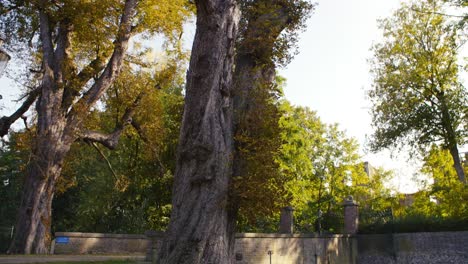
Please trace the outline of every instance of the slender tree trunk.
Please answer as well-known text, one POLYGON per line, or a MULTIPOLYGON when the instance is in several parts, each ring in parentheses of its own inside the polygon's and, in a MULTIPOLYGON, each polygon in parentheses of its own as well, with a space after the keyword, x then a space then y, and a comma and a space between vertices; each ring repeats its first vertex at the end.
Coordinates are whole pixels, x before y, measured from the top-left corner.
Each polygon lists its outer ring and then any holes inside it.
POLYGON ((232 151, 233 147, 231 82, 233 66, 235 41, 239 16, 236 0, 197 0, 197 27, 187 79, 185 106, 178 151, 173 194, 171 220, 158 258, 160 263, 174 264, 179 263, 196 264, 200 263, 207 264, 231 263, 229 241, 232 239, 228 221, 228 189, 232 171, 232 151))
POLYGON ((449 150, 453 160, 453 165, 456 171, 459 181, 465 184, 466 184, 466 179, 462 164, 460 158, 459 151, 456 144, 449 147, 449 150))
POLYGON ((455 130, 452 125, 453 124, 452 117, 448 109, 449 109, 445 100, 447 100, 443 92, 439 93, 439 99, 442 105, 441 109, 442 111, 442 122, 446 134, 445 137, 446 146, 445 147, 449 150, 453 160, 453 165, 456 171, 458 178, 461 183, 466 184, 466 179, 462 164, 461 162, 457 145, 457 139, 456 135, 455 130))

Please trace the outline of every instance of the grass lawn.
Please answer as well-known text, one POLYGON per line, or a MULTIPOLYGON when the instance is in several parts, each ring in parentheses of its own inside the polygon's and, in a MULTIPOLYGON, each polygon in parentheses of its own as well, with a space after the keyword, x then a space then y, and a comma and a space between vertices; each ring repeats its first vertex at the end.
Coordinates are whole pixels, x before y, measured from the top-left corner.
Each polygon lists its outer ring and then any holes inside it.
POLYGON ((45 264, 85 264, 89 263, 98 264, 128 264, 137 263, 137 262, 129 260, 113 260, 111 261, 102 261, 84 262, 54 262, 42 263, 45 264))

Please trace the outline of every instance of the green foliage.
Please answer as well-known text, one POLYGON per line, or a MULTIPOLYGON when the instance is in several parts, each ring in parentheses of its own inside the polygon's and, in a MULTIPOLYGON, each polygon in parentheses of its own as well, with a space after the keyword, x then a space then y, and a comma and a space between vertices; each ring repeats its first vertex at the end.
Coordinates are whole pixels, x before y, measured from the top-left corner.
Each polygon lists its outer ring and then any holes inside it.
POLYGON ((366 225, 360 225, 359 233, 364 234, 402 233, 425 232, 463 231, 468 231, 468 220, 459 218, 434 216, 430 215, 424 215, 416 213, 411 213, 401 217, 389 218, 388 215, 386 221, 382 221, 382 218, 372 224, 366 225))
POLYGON ((63 172, 63 179, 59 184, 59 189, 62 193, 54 201, 55 231, 67 230, 121 233, 141 233, 149 229, 163 230, 169 221, 172 184, 172 174, 175 164, 174 158, 183 106, 183 97, 179 75, 175 74, 168 77, 159 71, 155 75, 148 72, 137 72, 125 71, 105 97, 106 111, 95 111, 93 119, 89 119, 87 126, 91 128, 98 127, 110 131, 120 119, 127 105, 135 97, 134 93, 147 92, 142 102, 133 119, 139 124, 140 131, 128 128, 122 136, 118 149, 112 151, 101 149, 112 168, 108 166, 106 160, 89 144, 76 144, 72 149, 63 172), (173 80, 165 80, 163 76, 173 80))
MULTIPOLYGON (((463 218, 468 220, 468 188, 463 184, 456 180, 456 173, 452 166, 451 154, 446 150, 441 149, 435 146, 432 146, 431 150, 424 159, 424 164, 421 172, 431 176, 434 182, 430 187, 428 193, 429 197, 436 202, 431 204, 429 208, 430 212, 441 217, 463 218)), ((468 171, 468 168, 465 163, 464 171, 468 171)), ((423 210, 421 213, 429 213, 423 210)), ((424 208, 427 206, 422 206, 419 208, 424 208)))
POLYGON ((341 203, 346 196, 355 195, 359 200, 366 198, 366 185, 368 181, 357 153, 358 146, 354 139, 350 139, 335 125, 328 126, 321 122, 316 113, 306 108, 292 106, 286 102, 282 105, 285 113, 280 121, 283 142, 278 159, 282 172, 288 180, 288 188, 291 205, 296 209, 297 229, 301 231, 312 231, 320 210, 323 214, 324 229, 332 229, 336 232, 341 223, 342 209, 341 203))
POLYGON ((457 61, 457 54, 460 43, 459 34, 454 26, 447 23, 445 17, 441 13, 441 2, 434 0, 418 1, 403 5, 392 17, 381 21, 381 27, 384 32, 384 42, 374 46, 374 58, 371 62, 374 79, 374 88, 368 93, 372 103, 373 124, 375 129, 372 141, 372 150, 378 150, 388 147, 407 145, 422 149, 435 142, 440 142, 447 148, 457 144, 462 145, 467 141, 467 124, 468 95, 466 90, 461 84, 458 78, 459 72, 459 65, 457 61))
MULTIPOLYGON (((194 9, 188 0, 168 1, 140 0, 138 5, 136 17, 132 22, 132 36, 148 37, 157 35, 163 37, 166 42, 164 55, 153 69, 144 68, 148 63, 147 52, 140 50, 138 43, 134 42, 134 54, 126 57, 126 64, 117 80, 82 124, 86 129, 112 132, 128 107, 140 93, 145 94, 133 118, 138 130, 126 129, 121 139, 121 146, 113 153, 87 142, 73 145, 57 184, 54 206, 54 229, 105 232, 142 232, 148 228, 162 229, 167 223, 174 166, 174 158, 183 106, 183 78, 181 74, 185 69, 186 53, 180 49, 180 39, 183 23, 190 18, 194 9)), ((25 56, 22 66, 28 69, 29 80, 41 79, 41 53, 42 45, 39 30, 38 11, 45 12, 48 16, 53 45, 57 45, 57 34, 59 27, 70 26, 70 44, 65 61, 65 78, 64 101, 70 91, 75 100, 86 92, 102 71, 103 65, 108 61, 118 38, 118 27, 125 1, 121 0, 89 1, 25 1, 7 0, 0 3, 0 31, 6 39, 7 48, 16 56, 21 50, 25 56), (79 74, 91 78, 87 83, 83 83, 79 74)))
MULTIPOLYGON (((258 158, 258 154, 250 156, 259 163, 251 162, 256 168, 260 168, 259 173, 269 172, 268 176, 274 179, 281 179, 270 185, 276 188, 276 192, 281 190, 281 196, 270 197, 274 192, 264 190, 261 184, 262 178, 250 187, 252 191, 258 193, 255 199, 268 202, 262 202, 262 206, 267 205, 275 210, 268 214, 262 214, 262 209, 255 207, 251 216, 246 215, 242 208, 239 223, 242 231, 259 232, 277 232, 280 208, 289 204, 295 208, 296 230, 304 232, 316 231, 314 226, 319 210, 323 212, 322 223, 323 228, 331 232, 339 232, 343 226, 342 217, 342 201, 347 195, 352 195, 367 208, 371 209, 366 201, 373 201, 375 209, 387 207, 387 198, 391 195, 383 184, 392 174, 378 168, 370 178, 365 174, 363 165, 358 154, 358 146, 355 140, 347 137, 336 125, 327 125, 321 122, 316 113, 307 108, 293 106, 288 102, 284 100, 279 104, 280 117, 277 121, 278 125, 274 131, 279 134, 279 149, 273 153, 277 165, 270 170, 264 170, 265 161, 258 158), (253 217, 256 221, 249 221, 249 217, 253 217)), ((265 141, 259 141, 259 146, 265 146, 265 141)), ((250 177, 245 184, 251 184, 250 177)), ((255 204, 253 200, 245 205, 255 204)), ((252 139, 259 140, 258 136, 252 139)))
POLYGON ((232 183, 232 194, 236 197, 239 210, 239 214, 237 224, 239 230, 244 231, 257 231, 259 228, 267 230, 274 228, 269 220, 277 218, 279 210, 286 200, 285 181, 278 168, 278 164, 275 160, 279 149, 281 145, 280 132, 278 121, 281 115, 281 111, 278 107, 278 102, 282 95, 282 90, 283 80, 278 77, 276 81, 273 85, 266 87, 262 83, 250 92, 249 99, 254 111, 249 111, 244 118, 244 122, 240 123, 235 136, 238 152, 242 160, 242 172, 234 177, 232 183))
POLYGON ((12 226, 16 223, 14 222, 16 213, 20 200, 21 189, 25 165, 28 161, 28 150, 21 147, 26 139, 19 134, 12 134, 8 142, 2 141, 0 151, 0 196, 2 200, 0 204, 0 253, 6 252, 8 248, 10 240, 12 226))
POLYGON ((242 15, 239 30, 240 34, 239 42, 242 42, 242 46, 248 51, 263 48, 258 46, 258 40, 260 39, 263 45, 268 46, 271 42, 273 45, 272 49, 266 49, 268 54, 262 54, 262 58, 256 58, 262 61, 273 61, 280 66, 286 66, 298 52, 297 47, 298 37, 301 32, 305 30, 306 24, 306 20, 310 17, 315 5, 306 0, 277 0, 273 1, 269 0, 241 0, 240 3, 242 15), (279 36, 270 33, 277 29, 270 26, 274 23, 270 21, 280 18, 283 14, 288 14, 287 21, 287 26, 282 32, 278 32, 279 36), (255 26, 255 28, 269 28, 263 32, 256 32, 253 37, 247 33, 250 37, 246 38, 246 31, 249 24, 254 20, 260 24, 255 26), (268 10, 277 10, 279 6, 281 11, 273 14, 268 10), (257 19, 266 14, 268 15, 263 19, 257 19), (273 37, 276 39, 271 39, 273 37))
MULTIPOLYGON (((434 145, 424 158, 424 162, 421 172, 429 176, 434 181, 431 183, 427 182, 424 189, 414 194, 401 194, 390 199, 379 208, 375 208, 371 211, 360 211, 360 233, 413 232, 459 231, 467 230, 468 216, 468 188, 456 179, 456 172, 453 167, 451 156, 449 152, 434 145), (380 215, 376 218, 371 215, 386 212, 385 216, 380 215), (391 216, 388 213, 388 208, 392 208, 391 216)), ((468 169, 465 165, 465 172, 468 169)))
MULTIPOLYGON (((63 62, 66 69, 65 76, 67 89, 74 90, 74 96, 84 92, 90 87, 81 83, 79 74, 98 76, 101 71, 101 65, 107 62, 111 55, 118 36, 118 28, 125 1, 121 0, 77 1, 71 0, 49 1, 15 0, 5 0, 0 3, 0 34, 5 40, 4 48, 8 50, 13 59, 18 59, 18 65, 23 72, 19 73, 17 69, 11 72, 13 77, 22 79, 21 83, 26 83, 34 88, 40 84, 37 80, 41 78, 42 46, 40 35, 39 10, 43 10, 48 15, 50 28, 53 33, 52 38, 55 46, 57 45, 55 37, 60 27, 68 26, 71 31, 70 36, 71 45, 67 52, 67 61, 63 62)), ((177 46, 183 30, 183 24, 193 16, 193 4, 187 0, 140 0, 138 4, 135 18, 132 22, 132 28, 131 35, 146 38, 157 36, 168 46, 172 45, 177 46)))

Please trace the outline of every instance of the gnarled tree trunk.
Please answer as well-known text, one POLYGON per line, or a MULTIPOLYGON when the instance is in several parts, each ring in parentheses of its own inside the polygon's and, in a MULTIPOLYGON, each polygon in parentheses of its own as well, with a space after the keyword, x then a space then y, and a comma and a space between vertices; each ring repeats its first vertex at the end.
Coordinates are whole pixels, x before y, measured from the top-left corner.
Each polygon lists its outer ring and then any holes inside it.
MULTIPOLYGON (((18 213, 14 238, 10 246, 9 253, 34 254, 49 254, 51 238, 51 208, 57 180, 61 173, 63 162, 73 142, 79 137, 82 120, 88 115, 88 111, 111 85, 119 73, 132 31, 132 21, 135 15, 138 0, 126 0, 120 23, 113 53, 103 71, 93 85, 81 98, 71 97, 70 90, 76 88, 68 86, 73 75, 67 67, 71 45, 70 38, 73 26, 62 20, 58 25, 57 36, 53 38, 54 29, 50 28, 52 24, 47 10, 49 1, 37 1, 38 8, 44 72, 36 106, 37 116, 37 129, 34 145, 32 149, 32 158, 27 170, 20 207, 18 213)), ((112 134, 106 136, 99 133, 85 133, 85 140, 99 142, 105 145, 115 145, 119 135, 124 126, 129 124, 133 111, 127 111, 124 116, 124 120, 112 134)), ((35 97, 26 103, 5 122, 1 123, 3 131, 8 129, 9 125, 33 103, 35 97)), ((91 74, 82 74, 74 77, 82 80, 83 87, 94 75, 99 75, 100 68, 91 74)), ((38 96, 34 93, 30 96, 38 96)))
POLYGON ((158 257, 159 263, 173 264, 178 263, 196 264, 200 263, 207 264, 230 263, 229 243, 231 238, 228 228, 228 191, 232 170, 233 139, 232 130, 232 100, 231 91, 235 41, 239 17, 236 0, 197 0, 196 4, 197 8, 197 27, 187 79, 185 108, 179 143, 173 193, 171 220, 163 242, 162 248, 158 257))
POLYGON ((45 254, 49 253, 51 238, 51 210, 52 202, 55 190, 55 184, 61 172, 64 159, 66 154, 69 150, 72 142, 70 137, 64 137, 63 131, 65 120, 54 119, 54 122, 44 130, 38 132, 36 141, 33 150, 32 159, 28 168, 23 191, 22 199, 18 213, 15 236, 9 250, 10 253, 35 254, 45 254))

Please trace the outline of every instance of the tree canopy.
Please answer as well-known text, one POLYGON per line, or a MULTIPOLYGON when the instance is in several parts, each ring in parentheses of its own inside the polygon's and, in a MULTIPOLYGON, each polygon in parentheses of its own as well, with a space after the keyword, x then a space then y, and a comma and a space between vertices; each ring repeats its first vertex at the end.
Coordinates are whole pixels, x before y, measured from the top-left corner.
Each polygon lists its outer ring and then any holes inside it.
POLYGON ((374 57, 371 61, 371 69, 374 79, 373 87, 368 94, 372 104, 371 112, 373 125, 375 130, 371 144, 372 150, 379 150, 383 148, 407 145, 423 151, 433 143, 438 143, 446 149, 450 150, 459 180, 465 182, 465 176, 461 166, 458 147, 466 143, 468 139, 468 96, 467 91, 459 79, 461 65, 458 61, 458 51, 463 42, 457 29, 453 24, 447 23, 445 16, 440 13, 442 1, 431 0, 427 1, 417 1, 405 4, 391 17, 381 21, 384 38, 383 42, 373 46, 374 57))
MULTIPOLYGON (((116 0, 102 1, 26 1, 12 0, 2 2, 0 8, 0 30, 6 38, 6 44, 17 56, 21 55, 23 70, 28 74, 21 80, 25 87, 26 98, 21 107, 10 116, 5 116, 0 119, 0 135, 4 136, 12 124, 24 114, 35 101, 36 105, 34 113, 34 137, 32 141, 32 159, 28 164, 15 235, 9 252, 32 253, 48 253, 51 237, 51 215, 52 201, 62 170, 65 159, 73 143, 78 140, 99 143, 108 148, 115 148, 125 128, 131 124, 136 127, 132 119, 145 96, 145 91, 139 91, 129 102, 112 131, 108 134, 88 129, 85 125, 92 114, 92 110, 114 84, 122 70, 132 70, 132 65, 128 61, 136 62, 128 53, 132 37, 159 34, 165 35, 169 42, 176 44, 179 39, 184 21, 192 14, 192 5, 187 1, 116 0)), ((143 84, 135 82, 136 88, 142 88, 143 84)))

